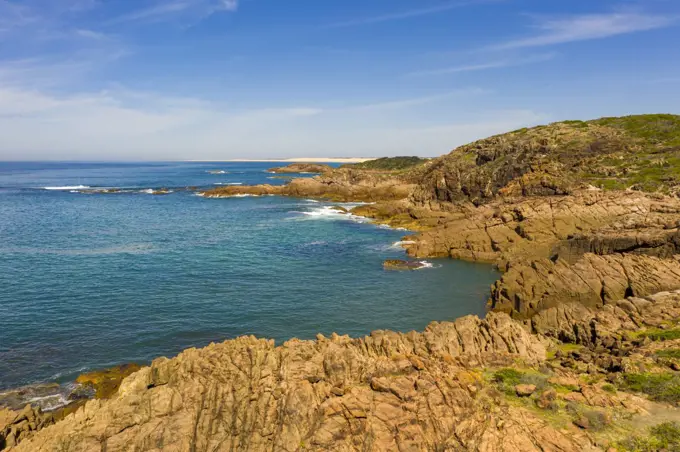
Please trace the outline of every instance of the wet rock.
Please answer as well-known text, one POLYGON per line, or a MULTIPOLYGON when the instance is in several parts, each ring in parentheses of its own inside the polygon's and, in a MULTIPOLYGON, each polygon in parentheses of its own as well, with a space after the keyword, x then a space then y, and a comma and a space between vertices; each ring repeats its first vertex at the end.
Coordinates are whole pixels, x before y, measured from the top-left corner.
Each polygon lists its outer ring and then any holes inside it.
POLYGON ((116 394, 120 385, 124 378, 141 369, 142 366, 133 363, 129 364, 125 364, 106 369, 93 371, 79 375, 75 382, 83 387, 77 392, 82 395, 88 391, 93 391, 96 398, 109 398, 116 394))
POLYGON ((397 260, 391 259, 383 261, 383 267, 387 270, 394 270, 398 271, 415 270, 424 268, 427 266, 422 262, 415 261, 397 260))

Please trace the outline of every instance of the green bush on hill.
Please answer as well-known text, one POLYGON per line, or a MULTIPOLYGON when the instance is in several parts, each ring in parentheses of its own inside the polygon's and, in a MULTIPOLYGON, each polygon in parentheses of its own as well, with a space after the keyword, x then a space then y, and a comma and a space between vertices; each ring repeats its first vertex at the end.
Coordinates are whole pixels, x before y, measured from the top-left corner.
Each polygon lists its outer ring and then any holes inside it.
POLYGON ((383 170, 396 171, 408 169, 422 164, 428 161, 429 159, 412 156, 402 156, 398 157, 386 157, 355 164, 343 165, 345 167, 349 167, 370 170, 383 170))

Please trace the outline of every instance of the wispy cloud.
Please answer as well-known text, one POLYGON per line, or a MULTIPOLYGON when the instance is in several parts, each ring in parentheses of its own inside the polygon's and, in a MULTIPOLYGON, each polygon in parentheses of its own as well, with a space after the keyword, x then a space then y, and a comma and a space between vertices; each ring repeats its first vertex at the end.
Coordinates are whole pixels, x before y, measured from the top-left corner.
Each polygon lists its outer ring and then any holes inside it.
POLYGON ((417 17, 430 15, 455 9, 468 6, 485 3, 495 3, 505 1, 505 0, 464 0, 462 1, 450 2, 439 5, 426 8, 417 9, 369 17, 366 17, 328 24, 323 28, 337 28, 366 25, 403 20, 417 17))
POLYGON ((75 34, 81 37, 91 39, 98 40, 102 40, 109 39, 107 35, 103 33, 88 29, 77 29, 76 31, 75 29, 75 34))
POLYGON ((599 39, 620 35, 668 27, 677 23, 679 17, 670 15, 619 12, 605 14, 590 14, 548 19, 542 19, 537 27, 541 32, 534 36, 513 40, 493 46, 493 50, 502 50, 546 46, 586 40, 599 39))
POLYGON ((235 12, 238 8, 238 0, 176 0, 168 2, 158 2, 148 7, 137 10, 119 17, 112 20, 111 23, 127 22, 134 21, 155 21, 164 20, 175 16, 179 14, 188 13, 196 14, 201 17, 206 17, 218 12, 235 12))
POLYGON ((475 64, 453 66, 437 69, 410 72, 404 76, 408 77, 414 77, 448 75, 468 72, 472 72, 503 68, 520 66, 548 61, 556 57, 556 53, 549 53, 547 54, 535 55, 527 57, 514 59, 501 59, 483 63, 475 64))

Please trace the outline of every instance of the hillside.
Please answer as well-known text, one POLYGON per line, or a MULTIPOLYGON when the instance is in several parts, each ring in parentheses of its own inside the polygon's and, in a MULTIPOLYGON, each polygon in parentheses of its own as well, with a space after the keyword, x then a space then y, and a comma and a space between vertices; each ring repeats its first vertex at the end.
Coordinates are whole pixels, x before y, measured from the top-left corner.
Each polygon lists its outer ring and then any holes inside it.
POLYGON ((430 161, 430 159, 413 156, 401 156, 397 157, 386 157, 355 164, 342 165, 345 167, 350 167, 355 169, 368 170, 393 171, 400 171, 410 169, 430 161))
POLYGON ((486 202, 498 195, 559 195, 568 194, 579 188, 594 187, 605 189, 630 189, 649 192, 677 193, 680 188, 680 115, 658 114, 599 119, 590 121, 567 121, 515 131, 481 140, 458 148, 419 171, 420 187, 413 196, 416 201, 446 201, 470 200, 478 204, 486 202))

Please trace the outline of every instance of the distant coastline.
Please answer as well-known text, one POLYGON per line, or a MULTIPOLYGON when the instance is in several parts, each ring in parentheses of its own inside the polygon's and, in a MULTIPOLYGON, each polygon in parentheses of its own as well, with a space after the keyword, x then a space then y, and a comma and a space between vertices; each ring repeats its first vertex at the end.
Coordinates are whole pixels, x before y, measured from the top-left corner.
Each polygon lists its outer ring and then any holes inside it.
POLYGON ((237 159, 215 160, 186 160, 189 162, 264 162, 280 162, 303 163, 360 163, 376 159, 375 157, 371 158, 309 158, 302 157, 298 158, 276 159, 237 159))

